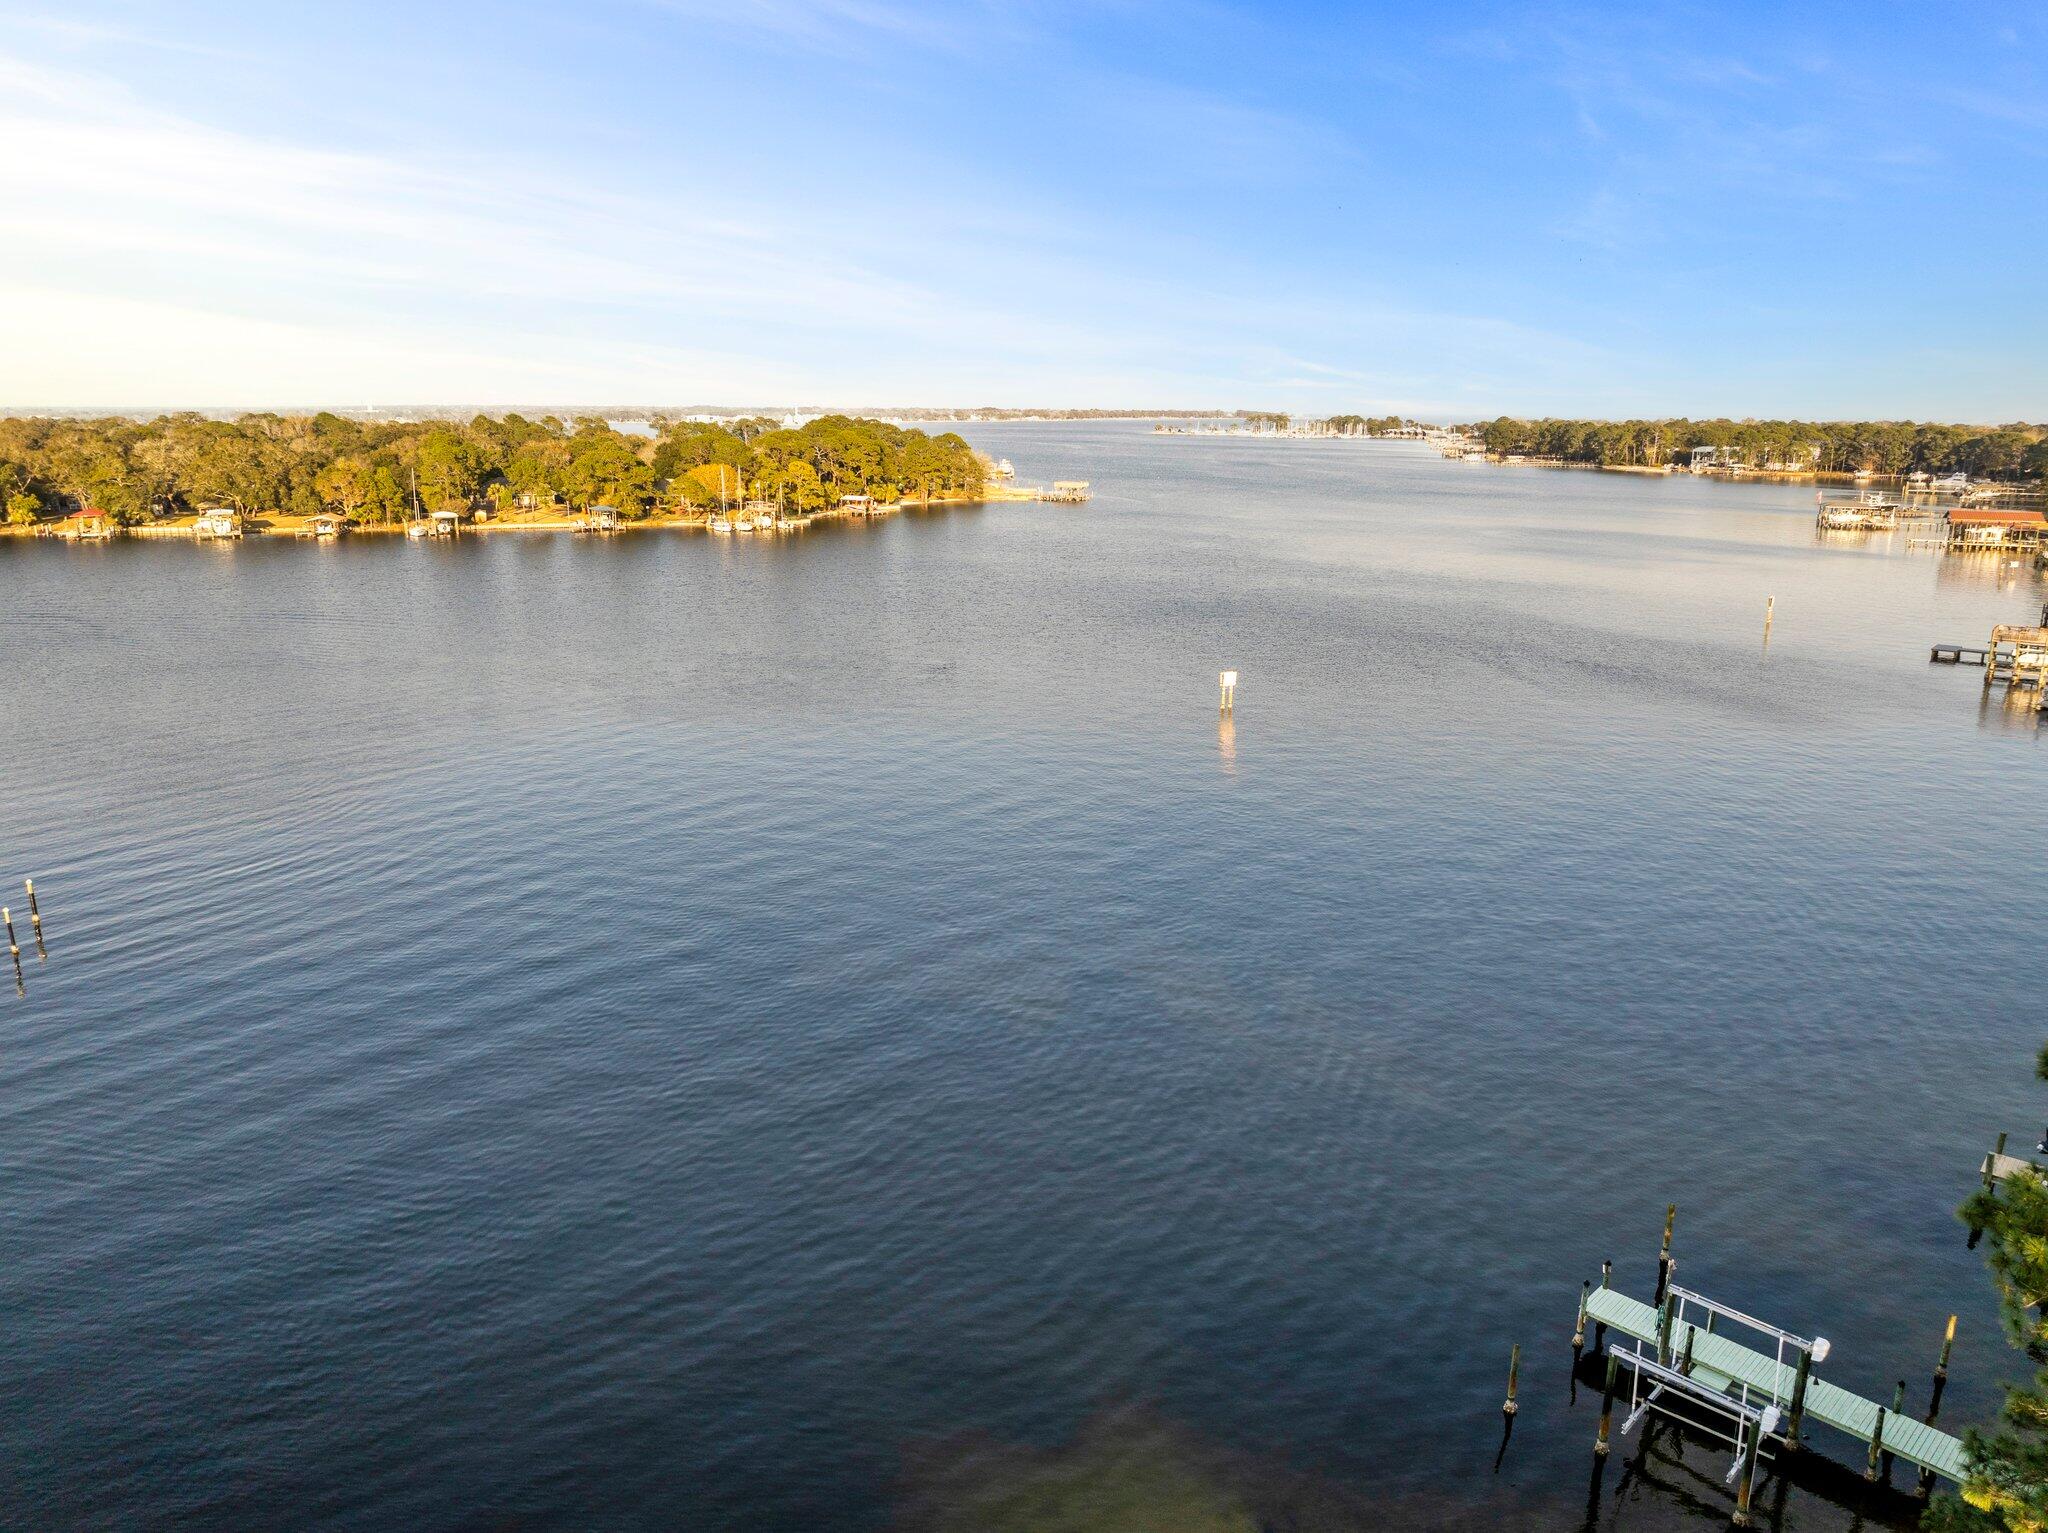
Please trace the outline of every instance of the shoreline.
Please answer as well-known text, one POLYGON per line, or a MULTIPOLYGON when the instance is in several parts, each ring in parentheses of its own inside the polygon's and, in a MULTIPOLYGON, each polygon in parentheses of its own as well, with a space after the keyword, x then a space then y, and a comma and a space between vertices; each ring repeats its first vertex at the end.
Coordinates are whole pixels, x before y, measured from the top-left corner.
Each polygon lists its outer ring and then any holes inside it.
MULTIPOLYGON (((313 530, 313 517, 277 513, 249 516, 239 536, 200 535, 196 513, 118 528, 108 533, 84 536, 62 532, 62 521, 43 521, 27 525, 0 525, 0 539, 48 540, 65 543, 104 542, 126 539, 231 542, 247 539, 337 542, 337 534, 321 535, 313 530)), ((511 533, 563 533, 603 536, 633 532, 711 532, 716 512, 687 515, 653 515, 638 519, 620 518, 614 526, 599 529, 582 516, 509 515, 465 522, 451 532, 435 534, 425 540, 511 533)), ((903 511, 1020 503, 1052 503, 1043 489, 991 483, 975 495, 909 498, 858 511, 835 506, 789 518, 787 525, 750 528, 747 534, 803 531, 813 523, 871 521, 903 511)), ((404 537, 417 522, 349 523, 341 537, 404 537)))

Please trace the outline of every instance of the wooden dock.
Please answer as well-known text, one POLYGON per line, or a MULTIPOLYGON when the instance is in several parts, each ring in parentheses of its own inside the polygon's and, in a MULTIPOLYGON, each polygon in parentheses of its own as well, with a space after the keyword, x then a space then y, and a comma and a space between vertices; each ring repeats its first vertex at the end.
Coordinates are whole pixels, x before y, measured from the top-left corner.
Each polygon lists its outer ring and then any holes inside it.
POLYGON ((1980 1174, 1988 1186, 1995 1182, 2004 1181, 2022 1172, 2041 1173, 2042 1168, 2035 1162, 1997 1151, 1986 1156, 1980 1167, 1980 1174))
POLYGON ((1930 651, 1930 661, 1940 663, 1986 665, 1989 652, 1987 648, 1952 644, 1934 644, 1930 651))
POLYGON ((1632 1410, 1624 1435, 1664 1396, 1688 1398, 1695 1404, 1715 1405, 1744 1425, 1738 1436, 1753 1459, 1767 1439, 1796 1452, 1806 1421, 1822 1423, 1866 1446, 1873 1468, 1882 1453, 1961 1485, 1966 1474, 1961 1440, 1952 1435, 1813 1376, 1813 1367, 1828 1356, 1827 1343, 1793 1336, 1672 1285, 1660 1307, 1649 1305, 1610 1288, 1593 1289, 1583 1300, 1586 1317, 1635 1343, 1631 1350, 1610 1343, 1610 1381, 1613 1361, 1633 1370, 1632 1410), (1717 1333, 1724 1320, 1776 1339, 1775 1355, 1756 1350, 1717 1333))

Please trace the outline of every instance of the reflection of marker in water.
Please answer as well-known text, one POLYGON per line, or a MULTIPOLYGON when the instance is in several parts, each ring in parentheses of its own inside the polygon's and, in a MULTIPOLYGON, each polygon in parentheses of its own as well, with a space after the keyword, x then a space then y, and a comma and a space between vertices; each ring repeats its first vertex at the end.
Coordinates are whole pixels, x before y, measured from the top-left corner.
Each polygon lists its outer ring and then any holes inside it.
POLYGON ((1234 713, 1234 694, 1239 674, 1234 670, 1219 671, 1220 699, 1219 713, 1234 713))

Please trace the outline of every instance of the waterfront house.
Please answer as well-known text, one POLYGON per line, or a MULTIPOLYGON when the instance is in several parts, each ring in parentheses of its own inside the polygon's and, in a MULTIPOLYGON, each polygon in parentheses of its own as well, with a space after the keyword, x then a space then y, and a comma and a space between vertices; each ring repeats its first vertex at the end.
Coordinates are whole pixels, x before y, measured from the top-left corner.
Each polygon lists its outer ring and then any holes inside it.
POLYGON ((242 537, 244 533, 242 517, 238 510, 225 507, 213 507, 202 510, 194 524, 195 537, 225 539, 242 537))
POLYGON ((98 508, 86 506, 70 514, 58 525, 57 535, 69 539, 87 541, 108 539, 116 535, 119 529, 113 518, 98 508))

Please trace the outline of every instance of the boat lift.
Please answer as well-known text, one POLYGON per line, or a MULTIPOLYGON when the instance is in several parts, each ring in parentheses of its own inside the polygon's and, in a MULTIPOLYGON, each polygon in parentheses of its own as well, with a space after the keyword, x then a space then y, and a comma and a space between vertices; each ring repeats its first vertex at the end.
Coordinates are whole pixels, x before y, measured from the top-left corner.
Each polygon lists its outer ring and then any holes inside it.
POLYGON ((1760 1466, 1770 1465, 1780 1453, 1797 1453, 1809 1420, 1827 1425, 1867 1445, 1866 1479, 1875 1480, 1887 1455, 1919 1467, 1923 1492, 1937 1475, 1960 1484, 1965 1476, 1961 1441, 1900 1413, 1898 1396, 1889 1408, 1819 1380, 1813 1370, 1832 1350, 1825 1337, 1805 1338, 1667 1281, 1658 1305, 1645 1304, 1603 1284, 1601 1288, 1581 1291, 1581 1316, 1601 1329, 1616 1334, 1609 1343, 1597 1454, 1606 1455, 1621 1369, 1628 1369, 1626 1437, 1655 1410, 1733 1448, 1735 1456, 1725 1481, 1738 1486, 1734 1523, 1745 1527, 1760 1466), (1743 1330, 1759 1340, 1754 1347, 1732 1339, 1724 1330, 1743 1330))

